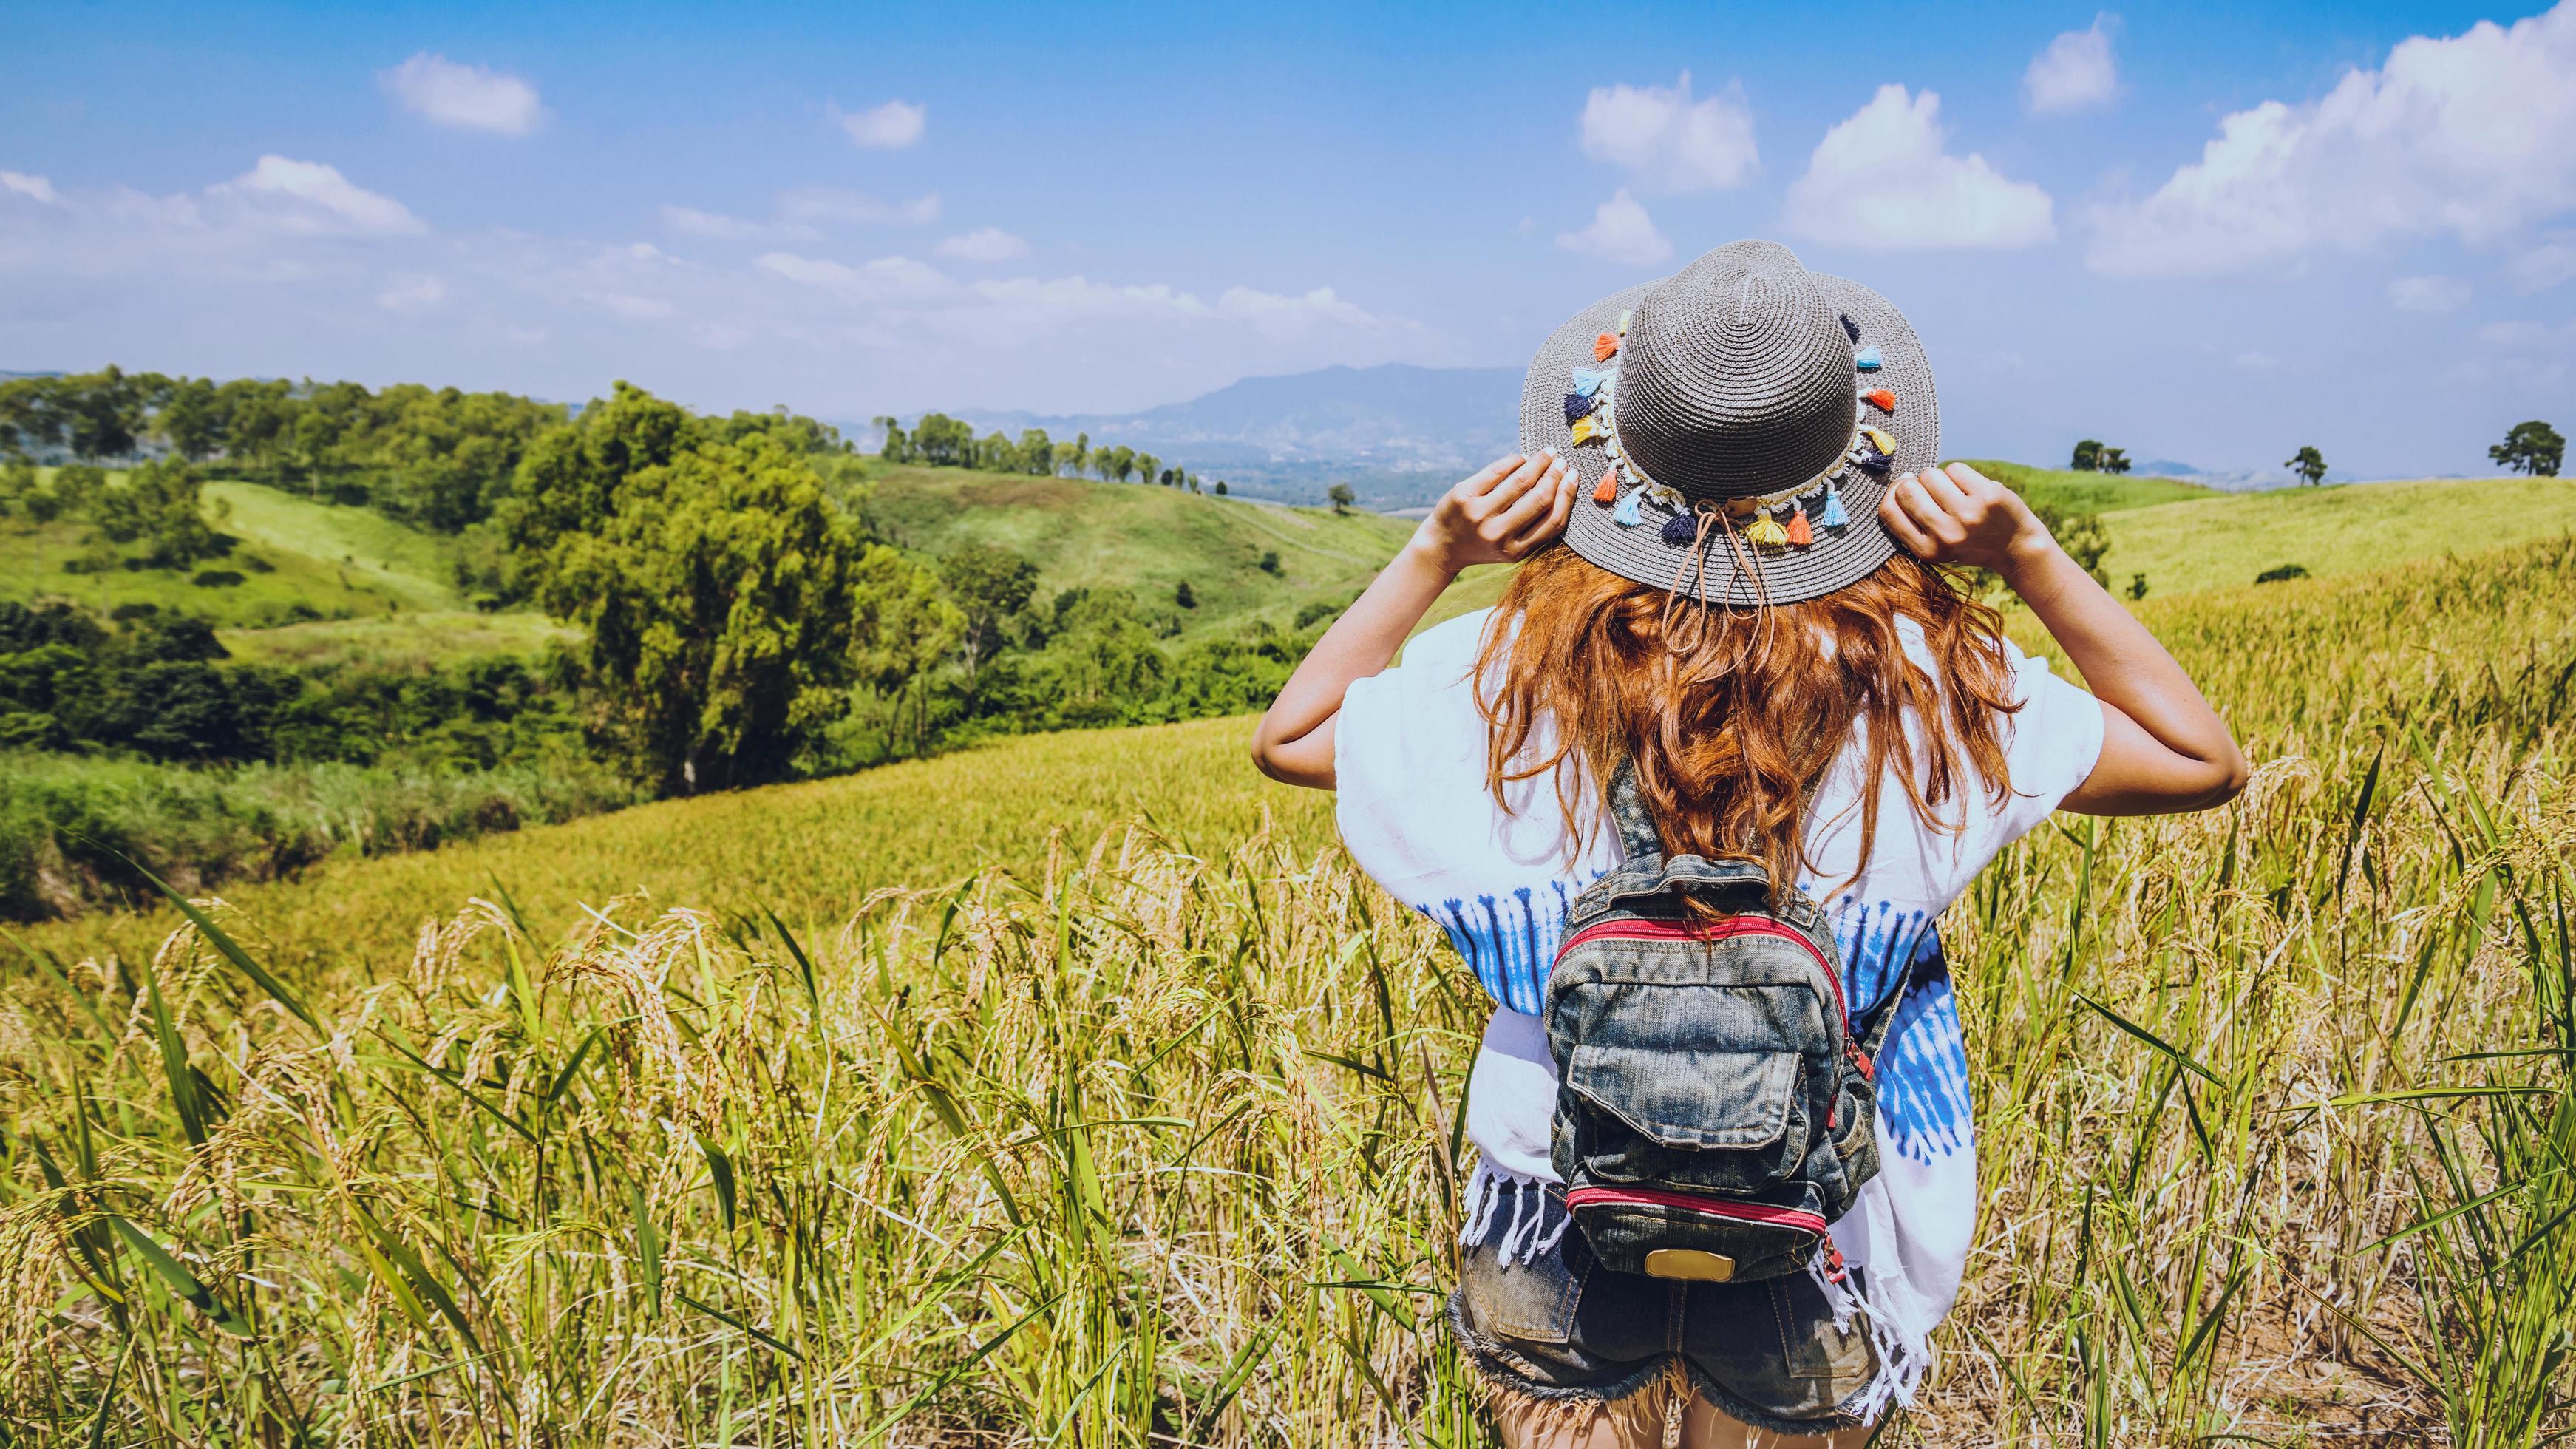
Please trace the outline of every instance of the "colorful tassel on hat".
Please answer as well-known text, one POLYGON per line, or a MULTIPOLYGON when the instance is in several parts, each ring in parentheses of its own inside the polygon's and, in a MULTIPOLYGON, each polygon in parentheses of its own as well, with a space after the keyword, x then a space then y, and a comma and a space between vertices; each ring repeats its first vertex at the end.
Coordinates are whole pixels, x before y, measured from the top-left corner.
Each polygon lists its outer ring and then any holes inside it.
POLYGON ((1838 314, 1838 318, 1850 341, 1856 344, 1860 341, 1861 333, 1860 328, 1845 314, 1838 314))
POLYGON ((1785 540, 1788 546, 1802 548, 1812 545, 1814 539, 1811 525, 1804 511, 1792 505, 1785 529, 1785 540))
POLYGON ((1572 442, 1578 446, 1595 440, 1604 435, 1597 416, 1587 415, 1576 420, 1572 426, 1572 442))
POLYGON ((1579 392, 1564 395, 1564 410, 1567 423, 1571 425, 1589 415, 1597 405, 1593 399, 1579 392))
POLYGON ((1817 523, 1825 527, 1839 527, 1848 525, 1849 518, 1838 492, 1832 485, 1828 484, 1822 511, 1817 523))
POLYGON ((1623 310, 1618 319, 1615 330, 1618 335, 1623 338, 1628 330, 1633 314, 1633 310, 1623 310))
POLYGON ((1765 514, 1758 517, 1744 532, 1745 541, 1756 545, 1785 546, 1789 541, 1788 534, 1779 522, 1765 514))
POLYGON ((1596 396, 1602 388, 1614 380, 1616 369, 1589 369, 1576 367, 1571 370, 1572 384, 1576 392, 1588 397, 1596 396))
POLYGON ((1896 398, 1892 391, 1882 388, 1864 394, 1864 400, 1883 411, 1892 413, 1896 404, 1896 398))
POLYGON ((1891 469, 1893 459, 1888 455, 1874 451, 1865 445, 1856 451, 1854 466, 1874 474, 1884 475, 1891 469))
POLYGON ((1874 345, 1861 348, 1855 355, 1855 365, 1861 372, 1876 372, 1883 367, 1883 358, 1879 349, 1874 345))
POLYGON ((1695 517, 1690 511, 1672 514, 1661 526, 1660 537, 1664 543, 1678 547, 1691 545, 1699 535, 1695 517))
POLYGON ((1864 427, 1859 430, 1859 435, 1867 440, 1880 453, 1892 456, 1896 450, 1897 443, 1893 435, 1882 429, 1875 427, 1864 427))
POLYGON ((1598 504, 1609 505, 1617 501, 1619 493, 1618 476, 1616 468, 1606 468, 1592 493, 1593 500, 1598 504))
POLYGON ((1640 509, 1645 493, 1643 487, 1629 491, 1619 502, 1612 515, 1612 522, 1623 527, 1636 527, 1642 522, 1640 509))
POLYGON ((1607 362, 1618 352, 1620 344, 1620 338, 1608 331, 1597 335, 1593 344, 1593 354, 1597 362, 1607 362))

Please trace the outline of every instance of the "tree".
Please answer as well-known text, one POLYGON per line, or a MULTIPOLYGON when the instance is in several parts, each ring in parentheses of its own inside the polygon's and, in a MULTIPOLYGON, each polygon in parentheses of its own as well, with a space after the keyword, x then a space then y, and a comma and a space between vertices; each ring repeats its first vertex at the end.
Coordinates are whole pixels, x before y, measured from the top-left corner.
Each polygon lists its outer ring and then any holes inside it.
POLYGON ((1355 493, 1347 483, 1336 483, 1328 490, 1327 497, 1335 514, 1347 514, 1356 499, 1355 493))
POLYGON ((2292 458, 2285 461, 2283 465, 2288 468, 2306 485, 2313 486, 2320 484, 2327 470, 2328 466, 2320 451, 2312 445, 2303 445, 2292 458))
POLYGON ((68 405, 68 442, 74 454, 84 458, 123 458, 133 453, 136 433, 141 426, 141 401, 133 381, 112 364, 98 374, 63 379, 68 405))
POLYGON ((1214 496, 1225 497, 1228 493, 1228 486, 1225 480, 1219 479, 1214 482, 1212 489, 1214 496))
POLYGON ((175 387, 156 420, 157 429, 175 452, 192 462, 205 460, 224 445, 224 411, 220 404, 220 395, 212 382, 202 379, 184 379, 175 387))
POLYGON ((1175 603, 1180 609, 1193 610, 1197 607, 1197 600, 1189 582, 1184 580, 1179 582, 1175 594, 1175 603))
POLYGON ((975 691, 981 666, 1005 643, 1004 626, 1025 609, 1037 586, 1038 568, 1032 561, 1000 545, 975 543, 941 558, 938 573, 962 619, 960 642, 969 698, 975 691))
POLYGON ((2566 439, 2545 421, 2533 420, 2517 424, 2510 429, 2504 441, 2488 450, 2491 460, 2509 470, 2533 476, 2558 476, 2563 461, 2566 439))
POLYGON ((2098 452, 2098 470, 2108 474, 2125 475, 2130 471, 2131 464, 2123 449, 2105 446, 2098 452))
POLYGON ((1090 442, 1087 432, 1078 432, 1073 444, 1072 459, 1072 474, 1078 478, 1094 463, 1090 442))
POLYGON ((518 503, 506 525, 543 607, 588 628, 586 672, 606 703, 609 726, 633 774, 667 793, 761 783, 786 777, 848 703, 847 688, 855 673, 853 571, 862 544, 855 525, 828 505, 815 470, 766 429, 727 439, 684 411, 620 381, 611 400, 541 437, 519 471, 518 503))
POLYGON ((2098 471, 2103 446, 2098 440, 2086 439, 2075 444, 2069 468, 2074 471, 2098 471))
POLYGON ((901 727, 904 699, 908 693, 917 700, 913 733, 916 746, 925 730, 928 700, 922 697, 921 684, 961 641, 966 626, 963 614, 947 596, 936 573, 890 548, 871 544, 862 557, 854 573, 855 591, 853 668, 858 682, 893 702, 888 731, 887 755, 895 754, 895 731, 901 727))

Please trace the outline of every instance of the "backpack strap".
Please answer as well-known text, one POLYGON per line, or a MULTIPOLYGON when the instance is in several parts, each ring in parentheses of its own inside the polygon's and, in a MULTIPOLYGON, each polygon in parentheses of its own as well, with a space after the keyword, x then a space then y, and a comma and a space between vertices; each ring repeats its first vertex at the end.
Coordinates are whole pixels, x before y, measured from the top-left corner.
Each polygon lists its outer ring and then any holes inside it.
POLYGON ((1608 788, 1608 808, 1621 844, 1626 865, 1631 867, 1660 865, 1662 853, 1661 838, 1644 807, 1633 758, 1623 758, 1613 773, 1608 788))

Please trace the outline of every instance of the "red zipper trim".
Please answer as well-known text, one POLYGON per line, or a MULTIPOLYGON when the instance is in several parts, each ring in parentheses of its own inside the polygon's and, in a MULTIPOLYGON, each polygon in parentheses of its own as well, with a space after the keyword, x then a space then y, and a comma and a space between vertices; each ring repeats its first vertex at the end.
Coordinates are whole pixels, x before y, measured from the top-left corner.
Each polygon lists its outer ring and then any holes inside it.
POLYGON ((1560 943, 1558 959, 1578 945, 1597 938, 1614 936, 1632 939, 1712 941, 1744 935, 1772 936, 1792 941, 1812 957, 1831 985, 1849 1037, 1851 1020, 1839 975, 1823 952, 1798 931, 1768 916, 1736 915, 1719 921, 1688 925, 1642 919, 1618 919, 1599 922, 1582 929, 1560 943))
POLYGON ((1662 1190, 1585 1187, 1567 1192, 1565 1202, 1569 1211, 1593 1204, 1626 1205, 1643 1204, 1681 1208, 1715 1216, 1769 1225, 1797 1228, 1822 1236, 1829 1228, 1822 1216, 1801 1210, 1749 1203, 1739 1203, 1662 1190))

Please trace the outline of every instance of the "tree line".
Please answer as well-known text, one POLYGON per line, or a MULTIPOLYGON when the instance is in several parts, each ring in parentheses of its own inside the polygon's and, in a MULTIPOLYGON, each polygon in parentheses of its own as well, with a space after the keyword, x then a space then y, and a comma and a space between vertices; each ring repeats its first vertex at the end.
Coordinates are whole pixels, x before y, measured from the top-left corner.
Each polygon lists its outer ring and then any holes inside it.
POLYGON ((884 438, 878 455, 885 461, 1047 477, 1093 477, 1105 482, 1137 482, 1225 496, 1229 489, 1224 480, 1206 481, 1199 475, 1123 444, 1094 446, 1084 431, 1070 441, 1054 441, 1043 428, 1024 429, 1016 440, 995 429, 979 440, 967 422, 931 411, 908 431, 891 415, 871 419, 884 438))

